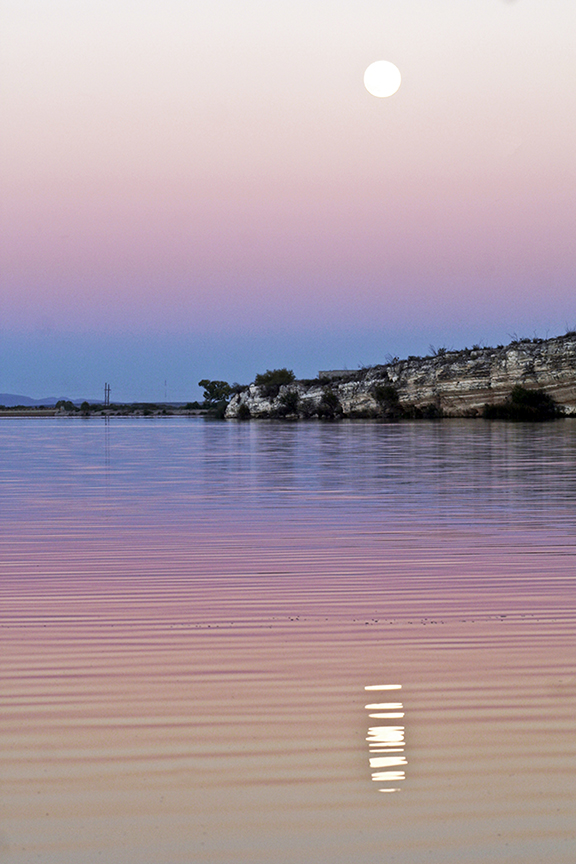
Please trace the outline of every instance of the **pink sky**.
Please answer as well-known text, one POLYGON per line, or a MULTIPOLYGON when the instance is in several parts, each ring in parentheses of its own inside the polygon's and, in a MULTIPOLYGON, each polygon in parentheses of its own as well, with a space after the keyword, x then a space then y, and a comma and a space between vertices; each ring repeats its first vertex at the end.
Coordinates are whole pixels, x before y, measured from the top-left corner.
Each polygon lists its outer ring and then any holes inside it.
MULTIPOLYGON (((321 359, 334 367, 383 360, 359 355, 381 327, 382 351, 422 353, 430 341, 458 346, 466 341, 507 341, 509 331, 556 333, 576 322, 574 215, 576 180, 576 8, 570 0, 472 0, 464 5, 458 0, 363 0, 359 3, 167 2, 73 4, 66 0, 31 0, 14 5, 5 16, 1 95, 5 121, 0 153, 2 172, 1 335, 7 344, 29 339, 27 380, 5 363, 0 390, 48 386, 48 379, 34 381, 33 364, 50 367, 50 345, 33 341, 44 333, 103 333, 112 340, 128 332, 144 342, 153 335, 161 359, 161 339, 206 340, 198 376, 254 377, 255 342, 277 334, 279 347, 300 338, 297 356, 270 356, 267 365, 288 365, 305 375, 321 359), (396 96, 376 100, 362 86, 363 69, 375 59, 393 60, 404 78, 396 96), (233 367, 226 371, 215 335, 230 347, 233 367), (319 358, 313 344, 330 334, 332 351, 319 358)), ((85 385, 105 372, 94 356, 85 385)), ((54 366, 54 388, 63 377, 54 366)))

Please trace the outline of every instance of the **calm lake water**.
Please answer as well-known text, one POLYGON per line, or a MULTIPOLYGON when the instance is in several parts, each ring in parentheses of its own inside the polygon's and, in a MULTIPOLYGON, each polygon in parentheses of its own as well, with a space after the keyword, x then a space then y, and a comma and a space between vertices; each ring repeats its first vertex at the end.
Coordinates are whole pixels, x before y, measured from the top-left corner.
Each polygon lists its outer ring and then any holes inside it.
POLYGON ((0 861, 52 864, 213 862, 217 864, 389 864, 475 864, 575 864, 576 852, 576 420, 540 426, 457 421, 387 425, 366 422, 334 424, 212 423, 197 419, 5 419, 0 422, 0 525, 2 680, 0 707, 0 861))

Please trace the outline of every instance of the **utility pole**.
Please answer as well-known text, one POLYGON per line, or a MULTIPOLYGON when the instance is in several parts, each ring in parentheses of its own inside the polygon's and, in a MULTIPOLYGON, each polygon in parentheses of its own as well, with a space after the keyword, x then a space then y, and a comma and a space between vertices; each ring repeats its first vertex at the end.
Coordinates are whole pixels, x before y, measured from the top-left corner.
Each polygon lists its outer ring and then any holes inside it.
POLYGON ((105 383, 104 388, 104 406, 109 408, 110 404, 110 385, 107 383, 105 383))

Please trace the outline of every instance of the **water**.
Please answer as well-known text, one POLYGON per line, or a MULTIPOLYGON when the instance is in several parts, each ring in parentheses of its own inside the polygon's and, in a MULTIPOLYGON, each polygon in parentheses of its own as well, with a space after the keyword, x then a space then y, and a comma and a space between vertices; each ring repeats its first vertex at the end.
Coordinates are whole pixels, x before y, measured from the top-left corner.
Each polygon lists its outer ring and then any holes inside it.
POLYGON ((224 864, 344 862, 569 864, 576 860, 576 698, 575 615, 576 424, 569 420, 539 427, 464 421, 429 423, 258 424, 210 423, 197 419, 30 420, 13 418, 0 424, 0 518, 2 645, 0 861, 50 864, 220 862, 224 864))

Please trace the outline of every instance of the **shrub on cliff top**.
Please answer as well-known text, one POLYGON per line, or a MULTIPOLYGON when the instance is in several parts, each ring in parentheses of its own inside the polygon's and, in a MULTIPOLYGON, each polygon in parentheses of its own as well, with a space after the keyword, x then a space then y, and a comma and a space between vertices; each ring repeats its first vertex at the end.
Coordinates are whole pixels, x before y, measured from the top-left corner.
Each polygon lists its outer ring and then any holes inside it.
POLYGON ((291 384, 296 379, 293 371, 286 368, 280 368, 282 369, 268 370, 264 373, 257 374, 254 382, 259 388, 262 396, 269 399, 275 399, 279 392, 281 386, 291 384))

